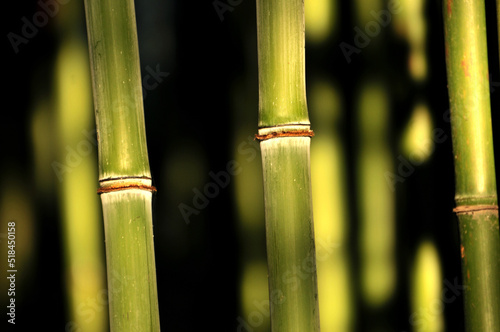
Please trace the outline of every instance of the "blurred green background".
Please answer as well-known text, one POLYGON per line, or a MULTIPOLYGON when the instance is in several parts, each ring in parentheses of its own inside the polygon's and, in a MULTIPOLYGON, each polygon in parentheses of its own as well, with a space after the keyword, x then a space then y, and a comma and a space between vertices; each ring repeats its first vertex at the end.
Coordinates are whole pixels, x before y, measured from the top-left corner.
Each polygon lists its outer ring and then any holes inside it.
MULTIPOLYGON (((463 331, 459 240, 453 209, 454 183, 445 65, 442 10, 440 1, 306 0, 306 68, 308 103, 313 131, 311 158, 321 325, 322 331, 463 331)), ((148 144, 153 181, 159 190, 154 199, 154 226, 160 317, 163 331, 269 331, 269 314, 260 149, 252 137, 257 131, 258 95, 255 2, 248 0, 187 1, 171 0, 136 1, 136 8, 148 144)), ((2 309, 4 330, 25 330, 42 327, 54 331, 107 331, 107 296, 102 219, 97 189, 97 153, 83 1, 32 0, 7 3, 4 46, 7 88, 1 134, 0 195, 0 304, 7 308, 7 222, 16 221, 16 326, 10 325, 2 309)), ((486 2, 488 31, 493 127, 498 148, 500 82, 495 2, 486 2)), ((291 274, 291 282, 306 272, 299 266, 291 274)))

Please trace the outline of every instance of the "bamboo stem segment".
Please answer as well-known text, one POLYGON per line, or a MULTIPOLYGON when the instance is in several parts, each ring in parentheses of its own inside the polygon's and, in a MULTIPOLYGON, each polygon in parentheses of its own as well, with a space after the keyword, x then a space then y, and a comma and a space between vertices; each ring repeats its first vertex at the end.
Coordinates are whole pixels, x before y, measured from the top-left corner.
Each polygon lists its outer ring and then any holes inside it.
POLYGON ((266 226, 266 240, 268 264, 271 322, 272 332, 307 331, 319 331, 319 313, 317 295, 316 260, 312 208, 310 166, 310 142, 313 134, 310 129, 305 92, 304 16, 304 4, 302 0, 257 0, 258 53, 259 69, 259 133, 255 136, 260 142, 262 156, 266 226))
POLYGON ((291 124, 309 124, 305 91, 305 38, 304 34, 305 24, 303 0, 273 0, 269 1, 257 0, 258 65, 259 69, 259 127, 272 127, 276 125, 291 124))
POLYGON ((106 243, 106 252, 108 283, 108 293, 111 331, 160 331, 152 224, 152 193, 156 190, 152 185, 147 151, 139 57, 134 4, 133 0, 85 0, 85 4, 93 86, 97 133, 98 137, 100 198, 102 202, 106 243))
POLYGON ((134 4, 131 0, 122 1, 116 0, 86 0, 85 4, 93 84, 94 99, 99 149, 99 180, 129 176, 150 178, 150 173, 147 149, 143 107, 142 82, 140 71, 139 56, 134 4))
POLYGON ((137 189, 106 193, 101 195, 105 228, 108 281, 108 291, 111 331, 160 331, 154 257, 153 234, 151 224, 152 211, 151 206, 152 192, 137 189))
POLYGON ((455 212, 458 218, 460 231, 463 283, 467 286, 465 294, 466 331, 482 331, 489 332, 498 331, 500 323, 500 238, 498 217, 497 194, 494 160, 490 103, 485 14, 485 6, 482 0, 473 1, 448 1, 444 3, 443 9, 445 33, 445 44, 448 84, 450 101, 453 150, 455 162, 456 204, 455 212))
POLYGON ((272 331, 319 331, 319 318, 317 296, 316 265, 310 180, 310 168, 309 159, 310 137, 286 137, 266 140, 261 143, 264 186, 265 215, 266 219, 266 239, 268 255, 268 265, 271 319, 272 331))

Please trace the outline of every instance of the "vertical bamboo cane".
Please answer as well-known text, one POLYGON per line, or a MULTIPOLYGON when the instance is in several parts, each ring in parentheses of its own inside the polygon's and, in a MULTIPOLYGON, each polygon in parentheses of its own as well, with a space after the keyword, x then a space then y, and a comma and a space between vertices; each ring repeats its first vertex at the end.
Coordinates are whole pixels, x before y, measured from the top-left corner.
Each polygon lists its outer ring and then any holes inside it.
POLYGON ((271 320, 271 327, 274 332, 285 331, 319 331, 319 320, 311 191, 310 166, 310 140, 311 134, 305 92, 304 11, 304 4, 302 0, 257 0, 258 55, 259 67, 259 133, 257 137, 261 142, 264 188, 271 320))
POLYGON ((475 1, 446 1, 443 7, 447 72, 451 114, 451 122, 454 158, 455 162, 456 204, 454 211, 457 215, 460 229, 463 282, 467 285, 464 295, 465 299, 465 317, 467 331, 500 331, 500 242, 496 182, 493 149, 489 88, 488 66, 484 1, 475 1))
POLYGON ((100 189, 105 229, 110 321, 111 331, 160 331, 159 322, 152 224, 152 211, 151 203, 153 190, 147 151, 137 36, 134 5, 133 0, 86 0, 85 3, 93 84, 95 113, 98 134, 99 174, 100 189))

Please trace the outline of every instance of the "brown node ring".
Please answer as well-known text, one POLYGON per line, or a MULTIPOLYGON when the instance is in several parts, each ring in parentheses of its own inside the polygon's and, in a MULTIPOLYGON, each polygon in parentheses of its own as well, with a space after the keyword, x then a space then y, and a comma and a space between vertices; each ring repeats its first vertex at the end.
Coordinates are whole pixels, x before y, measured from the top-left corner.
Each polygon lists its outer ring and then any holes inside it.
POLYGON ((287 137, 313 137, 315 133, 311 130, 289 130, 291 131, 273 132, 266 134, 261 135, 257 134, 255 136, 255 140, 260 141, 262 141, 274 138, 287 137))
POLYGON ((120 184, 108 185, 110 186, 101 187, 97 190, 97 194, 101 194, 106 193, 120 191, 125 190, 136 189, 148 191, 154 193, 158 190, 153 186, 151 186, 143 184, 133 183, 126 184, 122 183, 118 183, 120 184))
POLYGON ((498 210, 498 205, 462 205, 464 206, 459 206, 453 209, 453 210, 456 214, 465 213, 470 213, 482 211, 493 210, 498 210))

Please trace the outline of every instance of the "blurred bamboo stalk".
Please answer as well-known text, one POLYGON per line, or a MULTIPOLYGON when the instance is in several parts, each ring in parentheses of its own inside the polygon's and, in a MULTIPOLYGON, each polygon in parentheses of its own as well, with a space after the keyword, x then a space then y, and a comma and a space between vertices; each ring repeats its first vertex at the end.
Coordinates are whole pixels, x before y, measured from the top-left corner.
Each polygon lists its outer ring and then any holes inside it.
POLYGON ((325 43, 329 38, 337 32, 339 23, 338 17, 339 13, 339 1, 335 0, 304 0, 305 8, 306 42, 318 45, 325 43))
POLYGON ((152 224, 152 194, 155 190, 152 184, 147 150, 139 60, 139 55, 134 4, 133 0, 86 0, 85 4, 93 84, 94 100, 98 138, 100 192, 102 204, 105 230, 109 304, 111 331, 160 331, 152 224))
POLYGON ((316 264, 312 208, 310 166, 310 140, 311 134, 305 95, 304 4, 302 0, 257 0, 258 61, 259 73, 259 133, 257 137, 260 141, 262 156, 268 261, 271 326, 273 332, 288 331, 319 331, 319 315, 317 294, 316 264))
POLYGON ((351 252, 349 248, 349 221, 346 174, 347 170, 344 149, 344 141, 340 133, 343 122, 342 105, 339 86, 333 84, 326 79, 315 79, 310 86, 309 102, 311 118, 316 123, 315 130, 317 135, 311 148, 311 166, 312 186, 314 201, 314 223, 316 244, 319 307, 321 314, 320 318, 321 332, 349 332, 354 330, 354 303, 351 260, 351 252))
POLYGON ((357 36, 362 37, 366 44, 360 60, 364 62, 364 71, 362 71, 355 87, 357 91, 354 97, 356 119, 354 132, 356 136, 355 174, 357 197, 357 211, 359 223, 358 238, 360 285, 360 310, 365 318, 359 323, 365 331, 390 331, 394 329, 393 306, 397 298, 398 279, 396 221, 396 194, 393 180, 387 176, 395 171, 394 152, 390 141, 394 129, 391 125, 392 121, 392 100, 396 92, 389 88, 385 78, 394 65, 387 61, 390 48, 388 42, 390 26, 401 12, 400 1, 368 0, 354 0, 354 21, 356 25, 357 36))
POLYGON ((107 323, 107 301, 100 302, 98 308, 92 309, 93 315, 88 315, 83 313, 90 308, 88 303, 89 299, 99 299, 105 289, 105 275, 103 249, 103 237, 95 180, 97 169, 95 161, 93 138, 87 138, 83 133, 91 131, 91 101, 90 78, 88 74, 88 61, 84 41, 71 37, 64 40, 58 55, 56 67, 56 82, 57 100, 56 104, 59 139, 59 157, 60 165, 54 168, 59 179, 59 197, 61 204, 61 209, 65 264, 66 289, 70 306, 70 317, 72 324, 82 331, 105 331, 107 323))
POLYGON ((412 267, 410 292, 411 296, 411 311, 410 320, 414 332, 440 332, 445 331, 444 317, 442 311, 434 309, 437 305, 444 305, 442 302, 442 281, 441 264, 437 250, 433 240, 425 239, 419 243, 416 254, 415 260, 412 267))
POLYGON ((428 69, 428 63, 426 46, 427 34, 427 24, 425 14, 427 0, 398 0, 400 11, 398 15, 394 15, 394 19, 392 25, 396 33, 407 40, 409 49, 408 68, 409 73, 412 79, 416 83, 422 83, 427 79, 428 69))
POLYGON ((66 325, 66 329, 77 329, 83 332, 87 331, 98 332, 107 330, 107 299, 102 300, 103 294, 106 294, 103 236, 95 179, 97 174, 95 141, 92 135, 92 101, 88 54, 85 43, 84 16, 82 4, 75 2, 62 7, 56 21, 56 30, 60 43, 55 65, 54 79, 55 91, 55 118, 57 138, 57 159, 51 164, 58 181, 65 264, 65 278, 69 309, 70 320, 66 325), (91 301, 95 301, 95 308, 91 301))
POLYGON ((342 134, 343 121, 342 106, 339 86, 332 83, 330 77, 323 77, 325 68, 331 60, 328 56, 322 61, 318 61, 318 55, 328 53, 329 46, 337 36, 339 26, 340 2, 336 0, 305 0, 305 25, 306 47, 311 46, 309 53, 313 59, 309 65, 309 79, 311 83, 308 88, 309 113, 315 126, 316 137, 311 147, 311 174, 314 203, 313 207, 318 287, 318 299, 320 314, 320 329, 324 332, 348 332, 354 329, 354 293, 352 288, 351 257, 349 247, 349 222, 346 175, 347 171, 342 134), (321 71, 320 75, 314 74, 321 71))
MULTIPOLYGON (((408 63, 409 84, 410 90, 415 90, 418 99, 414 104, 409 118, 400 140, 400 149, 405 159, 411 161, 415 168, 430 161, 435 145, 433 134, 434 124, 426 96, 420 97, 420 93, 428 84, 428 58, 426 49, 427 33, 427 23, 425 15, 427 0, 403 0, 401 4, 401 14, 396 16, 393 26, 397 33, 405 39, 409 48, 408 63)), ((410 321, 415 332, 441 332, 445 330, 444 311, 430 310, 438 304, 442 305, 441 293, 442 281, 441 263, 434 236, 418 236, 418 242, 410 275, 410 321)), ((405 219, 419 220, 415 225, 424 233, 435 233, 435 227, 434 212, 426 216, 429 212, 417 211, 405 211, 405 219)), ((417 183, 424 188, 428 188, 432 183, 432 178, 423 168, 419 173, 417 183)), ((416 193, 418 200, 422 202, 434 198, 430 193, 409 189, 416 193)), ((432 210, 428 208, 423 210, 432 210)))
POLYGON ((460 232, 463 282, 467 287, 464 294, 465 300, 465 316, 466 330, 487 332, 498 331, 500 323, 500 238, 498 216, 497 193, 493 146, 490 104, 487 45, 485 14, 485 6, 483 1, 448 1, 443 3, 444 28, 445 32, 445 49, 448 84, 451 112, 451 123, 455 172, 456 207, 454 211, 458 218, 460 232))
MULTIPOLYGON (((392 154, 388 140, 389 122, 389 103, 387 90, 382 81, 376 80, 367 80, 361 84, 357 107, 358 117, 359 148, 357 154, 357 186, 359 194, 359 212, 360 218, 359 239, 361 282, 361 290, 364 303, 371 311, 387 313, 387 306, 393 296, 396 282, 395 238, 395 195, 385 175, 392 172, 394 168, 392 161, 392 154)), ((387 325, 387 320, 376 318, 383 325, 387 325)))
POLYGON ((262 173, 260 162, 259 144, 253 138, 251 134, 255 128, 251 124, 254 116, 252 107, 257 107, 256 99, 255 105, 251 102, 240 103, 245 97, 249 100, 253 90, 249 86, 252 80, 248 80, 243 84, 235 84, 233 95, 234 111, 236 115, 233 119, 233 128, 236 128, 233 141, 234 160, 241 166, 241 172, 238 176, 234 177, 235 195, 237 211, 239 240, 241 244, 240 263, 241 270, 240 285, 240 294, 241 316, 237 317, 238 327, 250 329, 254 332, 270 332, 269 294, 268 287, 265 243, 264 202, 259 198, 263 196, 262 173))

